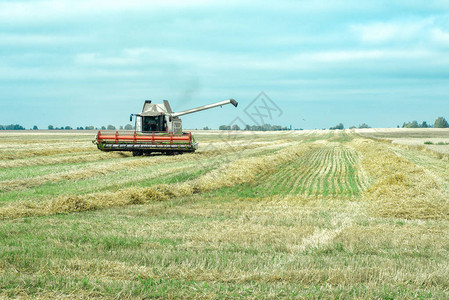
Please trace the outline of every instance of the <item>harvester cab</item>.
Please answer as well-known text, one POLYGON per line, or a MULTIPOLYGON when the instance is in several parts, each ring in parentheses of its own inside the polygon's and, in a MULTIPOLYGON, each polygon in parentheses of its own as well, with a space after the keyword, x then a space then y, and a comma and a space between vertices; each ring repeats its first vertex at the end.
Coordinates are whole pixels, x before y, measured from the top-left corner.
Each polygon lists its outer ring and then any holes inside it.
POLYGON ((99 131, 94 142, 101 151, 131 151, 135 157, 146 153, 159 152, 167 154, 181 154, 184 152, 194 152, 198 147, 198 143, 195 142, 190 132, 183 132, 182 127, 182 120, 178 117, 188 114, 224 105, 231 104, 237 107, 238 103, 233 99, 227 100, 183 111, 179 112, 173 112, 168 101, 164 100, 162 104, 154 104, 149 100, 145 100, 141 114, 130 114, 130 122, 136 116, 134 132, 126 131, 99 131))

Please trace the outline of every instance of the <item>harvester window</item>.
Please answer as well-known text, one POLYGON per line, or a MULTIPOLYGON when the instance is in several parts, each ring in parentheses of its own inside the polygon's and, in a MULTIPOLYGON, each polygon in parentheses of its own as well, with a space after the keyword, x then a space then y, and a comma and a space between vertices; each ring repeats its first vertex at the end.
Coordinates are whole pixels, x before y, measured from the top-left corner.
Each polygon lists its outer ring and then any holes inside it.
POLYGON ((162 114, 161 116, 147 116, 143 117, 143 122, 142 131, 147 132, 151 132, 156 131, 154 132, 161 131, 166 131, 166 122, 165 118, 162 114))

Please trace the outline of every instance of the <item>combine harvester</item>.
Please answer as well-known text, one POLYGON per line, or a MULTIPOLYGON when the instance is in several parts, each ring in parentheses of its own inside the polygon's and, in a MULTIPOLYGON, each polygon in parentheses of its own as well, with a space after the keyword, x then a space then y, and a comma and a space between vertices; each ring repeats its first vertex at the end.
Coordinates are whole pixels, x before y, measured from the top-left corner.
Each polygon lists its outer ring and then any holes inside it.
POLYGON ((135 157, 156 152, 167 154, 181 154, 185 152, 194 152, 198 147, 198 143, 194 141, 191 132, 182 132, 182 120, 178 117, 188 114, 224 105, 231 104, 237 107, 238 103, 233 99, 227 100, 183 111, 176 113, 172 111, 168 101, 164 99, 163 104, 152 104, 150 100, 146 100, 140 114, 131 114, 130 121, 132 121, 132 117, 136 115, 135 131, 110 131, 102 130, 97 133, 96 140, 93 141, 101 151, 131 151, 135 157))

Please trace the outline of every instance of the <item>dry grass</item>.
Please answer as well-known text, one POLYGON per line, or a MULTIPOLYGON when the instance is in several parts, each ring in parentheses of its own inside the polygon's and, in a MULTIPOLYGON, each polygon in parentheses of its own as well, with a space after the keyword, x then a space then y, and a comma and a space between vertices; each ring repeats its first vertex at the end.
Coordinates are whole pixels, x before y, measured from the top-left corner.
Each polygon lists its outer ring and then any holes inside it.
MULTIPOLYGON (((171 157, 101 158, 95 167, 122 166, 115 171, 96 176, 61 180, 14 191, 0 192, 6 205, 0 206, 0 298, 161 298, 336 298, 383 299, 406 298, 447 298, 449 294, 449 244, 446 234, 449 228, 445 184, 447 177, 446 163, 425 152, 356 137, 346 132, 317 132, 257 134, 253 142, 247 141, 249 134, 234 134, 235 138, 225 141, 220 138, 220 132, 198 134, 201 149, 196 154, 171 157), (141 160, 146 166, 132 166, 141 160), (9 203, 5 195, 17 198, 9 203), (104 186, 101 191, 94 186, 104 186)), ((39 179, 46 175, 19 163, 8 170, 2 170, 5 178, 23 179, 14 175, 22 170, 39 179)), ((89 164, 71 167, 69 162, 66 169, 75 174, 89 170, 89 164)), ((65 168, 51 165, 49 170, 61 170, 65 168)), ((58 156, 45 156, 49 163, 58 156)))
POLYGON ((364 167, 374 179, 375 183, 364 194, 365 199, 371 201, 371 210, 376 215, 386 217, 395 217, 409 219, 445 219, 449 217, 449 206, 447 194, 438 179, 422 168, 417 166, 409 161, 396 155, 384 144, 377 143, 369 140, 357 140, 353 142, 354 148, 363 153, 363 158, 362 163, 364 167))
POLYGON ((433 152, 420 150, 416 148, 410 147, 392 147, 391 149, 394 153, 403 158, 427 170, 436 176, 446 184, 449 184, 449 165, 448 161, 444 158, 442 159, 437 155, 433 152))
POLYGON ((449 159, 449 145, 438 145, 438 143, 446 144, 449 140, 449 130, 442 128, 421 128, 415 129, 401 128, 399 129, 379 129, 357 130, 355 131, 361 136, 373 138, 380 141, 385 140, 397 145, 401 145, 410 148, 417 148, 420 150, 425 150, 439 158, 449 159), (424 144, 429 141, 435 145, 424 144))
MULTIPOLYGON (((165 200, 172 197, 179 197, 213 190, 219 188, 233 186, 239 184, 252 182, 260 171, 267 172, 272 172, 278 165, 292 160, 308 150, 308 146, 299 145, 286 148, 278 153, 270 155, 246 159, 239 159, 210 172, 194 180, 182 184, 162 185, 146 188, 129 188, 120 190, 116 192, 96 193, 78 196, 76 195, 60 196, 55 199, 41 203, 28 203, 16 202, 0 208, 0 218, 15 218, 27 216, 48 215, 58 213, 64 213, 78 211, 84 211, 109 207, 144 203, 148 202, 165 200)), ((115 168, 120 169, 124 167, 138 166, 142 166, 142 160, 137 161, 123 162, 115 168)), ((96 174, 101 168, 91 170, 83 171, 82 176, 90 176, 90 174, 96 174)), ((33 180, 28 183, 24 180, 22 184, 32 184, 33 180)), ((6 187, 11 181, 3 182, 6 187)), ((61 180, 59 173, 56 179, 61 180)), ((104 172, 110 172, 110 167, 104 172)), ((69 178, 74 178, 72 173, 69 178)))
MULTIPOLYGON (((54 182, 72 180, 79 180, 115 172, 125 169, 130 170, 137 168, 159 164, 170 161, 167 157, 159 159, 152 157, 141 157, 132 159, 110 162, 103 162, 98 165, 93 164, 87 165, 78 170, 58 172, 30 178, 6 180, 0 182, 0 190, 6 191, 22 189, 44 184, 48 182, 54 182)), ((181 161, 185 157, 177 156, 179 157, 172 158, 171 161, 181 161)))
POLYGON ((2 159, 5 160, 21 159, 26 158, 39 157, 56 155, 72 153, 77 153, 89 151, 96 152, 97 150, 91 146, 87 146, 85 145, 81 147, 77 146, 73 147, 70 145, 58 147, 52 145, 50 149, 47 144, 45 149, 27 149, 23 150, 19 149, 14 149, 1 152, 2 159))
POLYGON ((53 157, 44 157, 28 158, 9 160, 4 161, 0 160, 0 169, 34 166, 54 165, 61 164, 77 163, 88 162, 100 161, 108 159, 117 158, 128 157, 132 155, 128 153, 100 153, 96 150, 94 153, 88 152, 80 154, 59 156, 53 157))
MULTIPOLYGON (((29 287, 40 287, 39 296, 53 287, 54 294, 64 290, 63 296, 78 291, 84 296, 149 297, 211 297, 227 297, 288 298, 289 296, 327 298, 357 296, 361 298, 412 297, 427 291, 429 296, 444 297, 448 279, 446 254, 447 240, 441 238, 447 227, 405 220, 403 225, 367 221, 363 214, 363 205, 360 201, 328 200, 313 200, 304 196, 275 197, 271 199, 230 200, 223 196, 218 197, 208 194, 184 198, 178 202, 167 201, 71 215, 45 217, 43 222, 33 223, 32 235, 45 231, 45 244, 38 240, 29 243, 35 246, 41 260, 34 258, 36 272, 31 276, 26 271, 26 264, 15 263, 18 279, 23 279, 25 283, 18 281, 15 295, 20 292, 36 295, 29 287), (54 276, 37 282, 32 279, 46 274, 54 276), (427 259, 431 252, 434 260, 427 259)), ((12 233, 28 226, 22 220, 9 220, 12 233)), ((35 254, 31 252, 22 259, 31 261, 35 254)), ((11 270, 10 260, 7 267, 11 270)))
MULTIPOLYGON (((35 165, 40 165, 40 161, 50 164, 56 161, 65 161, 74 163, 93 162, 97 162, 101 158, 105 159, 99 163, 92 163, 83 165, 73 166, 73 170, 53 171, 49 174, 34 176, 28 176, 25 178, 6 180, 0 181, 0 191, 11 191, 29 188, 34 186, 38 186, 50 182, 54 183, 62 181, 79 180, 105 175, 122 170, 131 170, 144 167, 184 161, 193 161, 197 159, 203 160, 219 156, 231 155, 241 151, 262 148, 269 149, 273 143, 242 145, 233 145, 227 144, 215 145, 209 149, 206 145, 206 149, 194 154, 188 154, 173 157, 161 156, 130 158, 128 153, 101 153, 97 151, 97 154, 91 158, 87 157, 73 156, 65 158, 40 158, 37 164, 35 159, 29 159, 31 166, 35 165), (125 158, 121 160, 107 161, 115 158, 125 158)), ((19 160, 19 163, 14 163, 18 160, 14 160, 5 164, 9 166, 21 167, 24 165, 23 160, 19 160)), ((281 144, 283 148, 291 143, 281 144)), ((272 148, 279 147, 278 144, 272 148)))

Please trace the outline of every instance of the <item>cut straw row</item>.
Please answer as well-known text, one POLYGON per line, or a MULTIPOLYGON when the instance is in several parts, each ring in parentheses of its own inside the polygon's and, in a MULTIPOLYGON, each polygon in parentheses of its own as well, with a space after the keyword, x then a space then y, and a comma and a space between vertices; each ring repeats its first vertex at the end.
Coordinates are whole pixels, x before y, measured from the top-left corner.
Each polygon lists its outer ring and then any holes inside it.
POLYGON ((387 144, 371 141, 373 140, 359 139, 352 142, 352 145, 363 154, 362 165, 368 171, 370 176, 375 180, 374 184, 364 193, 363 198, 369 201, 372 214, 377 216, 386 217, 392 217, 408 219, 445 219, 449 218, 449 202, 448 197, 438 179, 429 172, 407 160, 398 156, 388 148, 387 144))
POLYGON ((282 164, 295 159, 309 149, 310 146, 304 145, 296 145, 284 149, 275 154, 243 159, 239 159, 203 175, 196 179, 184 183, 167 185, 165 184, 144 188, 127 188, 114 192, 95 193, 83 195, 66 195, 57 197, 51 200, 39 203, 21 202, 17 202, 0 208, 0 219, 48 215, 81 211, 85 211, 110 207, 145 203, 155 201, 163 201, 172 198, 186 196, 209 191, 224 187, 228 187, 244 183, 253 182, 259 172, 273 172, 278 165, 282 164))

